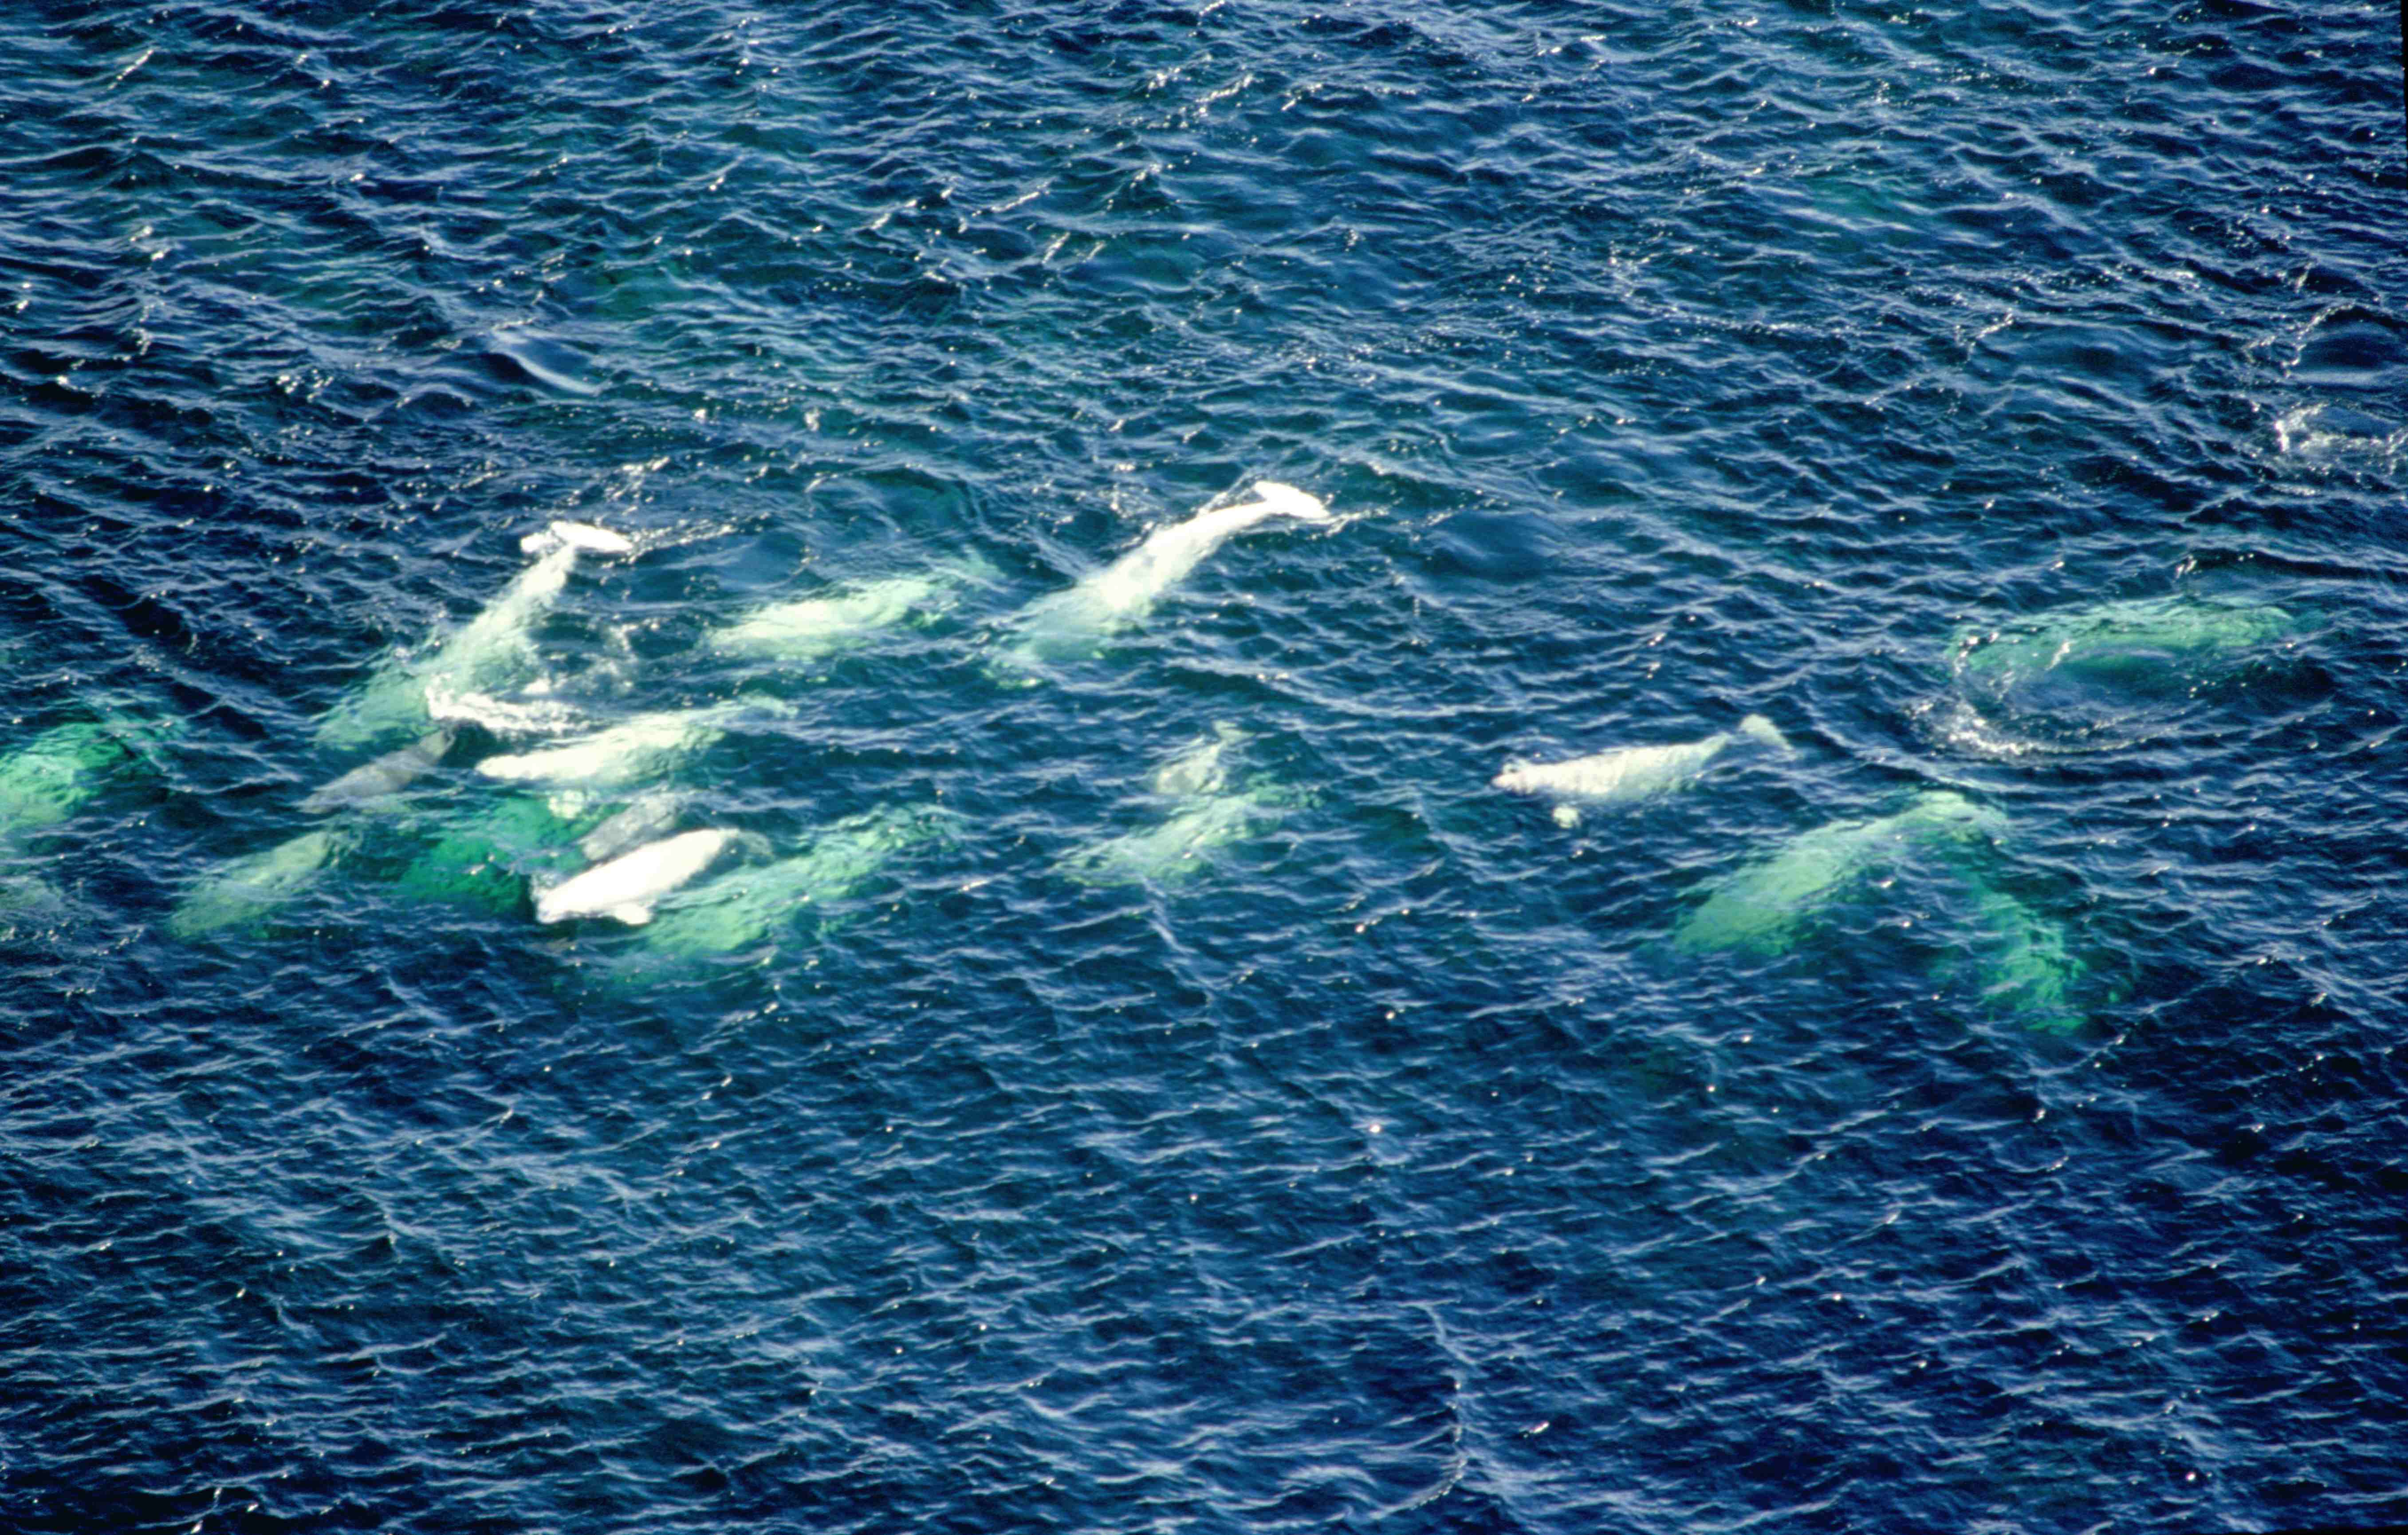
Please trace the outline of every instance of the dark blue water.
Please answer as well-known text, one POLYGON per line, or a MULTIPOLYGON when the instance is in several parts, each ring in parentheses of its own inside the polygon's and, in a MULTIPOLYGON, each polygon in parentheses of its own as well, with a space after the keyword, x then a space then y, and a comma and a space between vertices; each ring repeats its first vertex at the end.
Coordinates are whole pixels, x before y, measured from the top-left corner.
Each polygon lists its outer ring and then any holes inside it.
POLYGON ((1134 4, 774 7, 426 0, 353 7, 25 0, 0 19, 0 783, 18 783, 0 911, 0 1522, 16 1530, 2188 1530, 2408 1521, 2408 214, 2396 8, 2363 5, 1134 4), (609 796, 432 894, 408 871, 509 796, 477 763, 547 744, 471 722, 402 794, 323 814, 303 797, 380 751, 317 735, 397 654, 428 656, 529 567, 520 539, 563 518, 625 533, 633 554, 580 558, 509 687, 592 724, 744 700, 721 735, 655 766, 679 829, 734 832, 723 868, 761 871, 887 813, 925 832, 722 950, 675 952, 606 917, 542 925, 529 901, 609 796), (1258 478, 1298 485, 1342 520, 1233 538, 1133 624, 1028 677, 1007 664, 1026 607, 1258 478), (1699 739, 1755 711, 1796 750, 1730 749, 1684 789, 1556 821, 1488 782, 1506 762, 1699 739), (807 665, 731 659, 711 637, 761 605, 937 570, 969 573, 926 611, 807 665), (1165 854, 1154 772, 1226 728, 1226 820, 1165 854), (1709 902, 1845 844, 1764 944, 1698 942, 1709 902), (326 858, 222 924, 189 915, 246 860, 321 833, 326 858), (1968 835, 1866 830, 1946 792, 1979 820, 1968 835))

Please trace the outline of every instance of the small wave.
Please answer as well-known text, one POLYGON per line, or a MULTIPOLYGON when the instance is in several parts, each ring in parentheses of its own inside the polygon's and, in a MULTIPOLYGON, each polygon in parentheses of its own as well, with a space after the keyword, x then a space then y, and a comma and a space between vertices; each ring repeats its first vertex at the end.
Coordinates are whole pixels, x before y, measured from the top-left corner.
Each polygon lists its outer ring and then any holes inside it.
POLYGON ((2278 454, 2319 465, 2366 465, 2388 473, 2400 466, 2403 450, 2408 448, 2408 426, 2394 425, 2351 408, 2327 403, 2317 403, 2288 410, 2276 419, 2273 429, 2278 454))

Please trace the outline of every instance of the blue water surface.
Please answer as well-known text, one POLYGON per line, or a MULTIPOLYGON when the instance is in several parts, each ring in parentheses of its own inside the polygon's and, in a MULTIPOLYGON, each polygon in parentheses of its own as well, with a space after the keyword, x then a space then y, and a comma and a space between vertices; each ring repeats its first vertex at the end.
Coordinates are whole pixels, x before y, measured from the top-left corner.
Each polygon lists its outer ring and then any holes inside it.
POLYGON ((1516 0, 755 6, 715 0, 28 0, 0 12, 0 1521, 15 1531, 2205 1530, 2408 1522, 2408 204, 2396 6, 1516 0), (401 794, 326 812, 303 798, 393 745, 322 741, 327 712, 473 623, 564 519, 625 534, 633 552, 579 556, 505 701, 593 723, 739 704, 652 779, 747 878, 889 814, 913 837, 726 948, 668 946, 605 916, 541 925, 531 897, 601 802, 430 895, 420 859, 511 794, 476 764, 543 743, 471 721, 401 794), (1262 479, 1320 496, 1335 522, 1273 521, 1229 539, 1125 627, 1023 667, 1024 610, 1262 479), (1558 820, 1490 783, 1505 763, 1702 739, 1756 711, 1794 749, 1740 742, 1683 789, 1558 820), (854 645, 792 665, 728 654, 712 635, 760 606, 939 571, 949 595, 854 645), (1851 838, 1867 847, 1764 943, 1704 942, 1716 893, 1851 838), (233 868, 323 831, 326 855, 236 922, 190 915, 233 868), (1189 838, 1155 772, 1220 742, 1220 816, 1189 838), (1945 793, 1965 801, 1968 835, 1864 831, 1945 793), (2142 629, 2272 612, 2251 636, 2142 629))

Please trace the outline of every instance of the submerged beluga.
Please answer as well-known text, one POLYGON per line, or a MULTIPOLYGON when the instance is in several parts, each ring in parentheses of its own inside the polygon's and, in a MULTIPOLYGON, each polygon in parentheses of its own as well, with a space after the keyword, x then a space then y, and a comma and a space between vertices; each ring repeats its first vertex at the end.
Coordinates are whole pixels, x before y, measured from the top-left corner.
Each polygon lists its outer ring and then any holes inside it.
POLYGON ((0 838, 45 829, 66 820, 86 801, 101 792, 117 773, 150 757, 162 731, 124 720, 66 724, 50 728, 0 760, 0 838))
POLYGON ((1057 866, 1068 878, 1084 884, 1169 882, 1200 870, 1209 851, 1236 841, 1285 814, 1287 796, 1269 787, 1234 788, 1230 782, 1228 755, 1245 739, 1231 724, 1217 724, 1212 738, 1172 757, 1147 778, 1149 795, 1172 803, 1171 814, 1155 824, 1083 846, 1060 859, 1057 866))
POLYGON ((362 806, 392 797, 435 768, 451 748, 456 737, 449 730, 437 730, 408 746, 384 754, 321 786, 302 800, 301 809, 315 813, 362 806))
POLYGON ((355 845, 355 834, 337 825, 300 834, 261 853, 222 863, 190 890, 167 919, 169 933, 187 940, 225 927, 259 925, 279 908, 303 894, 344 854, 355 845))
POLYGON ((1704 902, 1688 913, 1674 931, 1673 944, 1683 950, 1740 949, 1772 954, 1788 947, 1800 922, 1853 880, 1885 858, 1916 847, 1998 838, 2006 829, 2003 817, 1951 790, 1923 792, 1897 813, 1874 819, 1835 821, 1799 835, 1770 857, 1745 866, 1718 883, 1704 902))
POLYGON ((1077 659, 1095 653, 1104 639, 1142 621, 1156 601, 1229 538, 1268 521, 1283 518, 1312 525, 1332 525, 1337 520, 1319 497, 1284 483, 1264 480, 1254 484, 1252 500, 1203 510, 1187 520, 1156 529, 1133 549, 1069 588, 1030 603, 1013 624, 1018 638, 996 659, 1004 671, 1025 675, 1043 663, 1077 659))
POLYGON ((1724 879, 1676 925, 1672 945, 1682 952, 1733 951, 1770 957, 1789 951, 1814 916, 1879 872, 1924 866, 1944 875, 1946 941, 1937 959, 1942 968, 1971 974, 1987 1010, 2017 1018, 2031 1027, 2061 1031, 2078 1026, 2082 1015, 2070 997, 2086 968, 2071 952, 2064 927, 1997 883, 1989 857, 2008 830, 2004 816, 1951 790, 1918 793, 1902 810, 1885 817, 1837 820, 1797 836, 1770 857, 1745 866, 1724 879))
POLYGON ((315 736, 323 747, 352 747, 411 732, 423 733, 434 720, 429 696, 478 696, 506 690, 528 680, 537 665, 531 630, 562 593, 580 554, 624 555, 636 547, 625 536, 581 522, 556 521, 522 540, 523 551, 536 557, 501 593, 464 626, 423 654, 392 656, 378 666, 366 682, 322 716, 315 736))
POLYGON ((890 808, 857 814, 820 829, 799 854, 739 868, 668 897, 645 933, 645 945, 656 954, 687 956, 732 953, 765 941, 805 909, 835 902, 851 895, 903 851, 945 835, 945 822, 935 811, 890 808))
POLYGON ((444 815, 421 827, 423 845, 394 877, 394 889, 407 897, 477 906, 499 914, 523 911, 531 886, 554 884, 583 864, 601 861, 589 854, 580 857, 580 838, 592 836, 611 813, 610 808, 580 793, 558 794, 519 792, 477 806, 469 812, 444 815))
POLYGON ((1957 634, 1948 651, 1951 690, 1916 707, 1915 714, 1948 747, 1996 759, 2118 749, 2185 728, 2199 710, 2243 685, 2279 684, 2304 626, 2292 611, 2270 604, 2182 592, 2172 595, 2106 601, 2040 612, 1957 634))
POLYGON ((0 759, 0 851, 12 860, 0 870, 0 940, 64 919, 68 906, 64 893, 36 871, 38 862, 22 858, 18 845, 66 822, 124 772, 138 766, 157 768, 155 751, 169 731, 123 718, 54 725, 0 759))
POLYGON ((950 567, 855 583, 837 590, 756 607, 736 621, 708 631, 703 643, 722 654, 793 666, 818 663, 870 640, 882 632, 939 615, 955 603, 964 585, 993 581, 993 573, 973 558, 950 567))
POLYGON ((2287 610, 2266 604, 2231 603, 2180 595, 2108 602, 2042 615, 2021 624, 1959 634, 1952 650, 1956 669, 1967 679, 2001 688, 2052 677, 2128 691, 2186 686, 2204 669, 2245 657, 2295 633, 2299 624, 2287 610))
POLYGON ((1555 801, 1553 819, 1565 827, 1577 826, 1585 807, 1634 801, 1672 792, 1693 783, 1726 748, 1749 740, 1786 754, 1793 749, 1770 720, 1760 714, 1748 714, 1730 731, 1718 732, 1693 742, 1619 749, 1551 763, 1510 760, 1492 782, 1492 786, 1511 793, 1543 796, 1555 801))

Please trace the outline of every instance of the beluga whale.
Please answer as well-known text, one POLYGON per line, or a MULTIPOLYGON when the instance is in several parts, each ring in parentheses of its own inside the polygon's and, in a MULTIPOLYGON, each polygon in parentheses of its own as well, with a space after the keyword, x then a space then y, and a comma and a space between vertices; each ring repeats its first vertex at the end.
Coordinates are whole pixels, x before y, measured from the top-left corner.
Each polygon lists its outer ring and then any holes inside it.
POLYGON ((356 840, 353 833, 342 827, 326 827, 297 835, 264 852, 227 862, 191 890, 166 920, 169 932, 179 939, 192 939, 224 927, 259 925, 279 908, 305 892, 356 840))
POLYGON ((0 761, 0 837, 47 828, 67 819, 81 804, 100 792, 114 774, 129 766, 149 761, 165 732, 129 721, 114 720, 98 723, 73 723, 51 727, 0 761))
POLYGON ((910 847, 946 835, 945 820, 934 811, 885 808, 850 817, 818 830, 806 850, 783 860, 745 867, 668 897, 644 937, 647 947, 658 954, 693 955, 731 953, 767 940, 803 910, 842 900, 870 880, 889 861, 910 847))
POLYGON ((1723 751, 1742 741, 1753 741, 1786 754, 1792 750, 1788 742, 1766 716, 1751 713, 1741 720, 1734 730, 1716 733, 1691 742, 1619 749, 1546 764, 1511 759, 1492 782, 1492 786, 1511 793, 1543 796, 1555 800, 1554 820, 1568 828, 1578 825, 1585 806, 1630 802, 1679 790, 1694 782, 1723 751))
POLYGON ((1032 602, 1012 624, 1018 637, 997 658, 1001 670, 1023 678, 1043 663, 1080 659, 1096 653, 1104 639, 1142 621, 1158 600, 1229 538, 1276 518, 1327 527, 1338 521, 1320 498, 1285 483, 1263 480, 1253 486, 1253 499, 1204 510, 1182 522, 1157 528, 1133 549, 1069 588, 1032 602))
POLYGON ((580 856, 580 837, 591 837, 609 817, 612 808, 578 790, 553 794, 526 792, 508 795, 467 812, 442 817, 420 828, 430 839, 394 878, 394 888, 407 897, 480 906, 499 915, 523 911, 530 887, 549 887, 586 863, 601 861, 589 854, 580 856))
POLYGON ((1770 857, 1743 867, 1716 885, 1704 902, 1688 913, 1672 935, 1675 947, 1684 951, 1738 950, 1770 955, 1786 951, 1803 920, 1879 863, 1917 848, 1997 841, 2007 830, 2004 816, 1951 790, 1932 790, 1919 793, 1902 811, 1881 818, 1834 821, 1799 835, 1770 857))
POLYGON ((654 906, 661 897, 683 886, 713 863, 736 839, 735 832, 705 828, 642 845, 565 881, 536 896, 536 916, 546 925, 580 917, 607 915, 632 926, 651 922, 654 906))
POLYGON ((1995 758, 2116 750, 2193 727, 2198 712, 2238 687, 2276 684, 2292 670, 2305 625, 2291 611, 2269 604, 2186 592, 2170 595, 2106 601, 2045 611, 1956 634, 1949 651, 1952 689, 1919 705, 1915 711, 1948 747, 1995 758))
POLYGON ((1170 814, 1153 825, 1085 845, 1056 861, 1064 876, 1082 884, 1170 883, 1201 870, 1212 850, 1242 839, 1285 816, 1293 796, 1273 785, 1232 786, 1229 755, 1246 738, 1225 721, 1215 724, 1213 737, 1178 753, 1150 775, 1146 783, 1151 796, 1171 802, 1170 814))
POLYGON ((388 657, 358 690, 337 704, 321 718, 315 735, 322 746, 354 747, 406 733, 424 732, 430 723, 429 692, 456 696, 503 691, 525 681, 537 667, 531 629, 558 599, 580 554, 624 555, 636 547, 625 536, 589 524, 559 520, 522 539, 522 551, 535 557, 509 585, 463 627, 424 654, 388 657))
POLYGON ((919 573, 868 581, 810 596, 758 606, 733 622, 708 631, 705 645, 721 654, 796 666, 813 664, 865 644, 882 632, 913 622, 926 622, 953 606, 964 585, 992 583, 996 574, 973 556, 955 565, 919 573))
POLYGON ((2178 595, 2107 602, 2040 615, 2025 624, 1960 633, 1953 648, 1953 659, 1960 675, 2000 689, 2055 678, 2129 692, 2185 691, 2205 672, 2291 636, 2300 625, 2289 611, 2268 604, 2231 603, 2178 595))
POLYGON ((437 767, 451 748, 455 738, 450 731, 437 730, 408 746, 384 754, 321 786, 301 801, 303 811, 317 813, 369 804, 392 796, 437 767))
POLYGON ((787 712, 789 707, 770 699, 752 699, 694 709, 641 713, 581 738, 530 751, 485 757, 474 768, 484 777, 507 781, 602 788, 622 786, 660 776, 684 755, 712 744, 725 734, 726 726, 749 711, 787 712))

